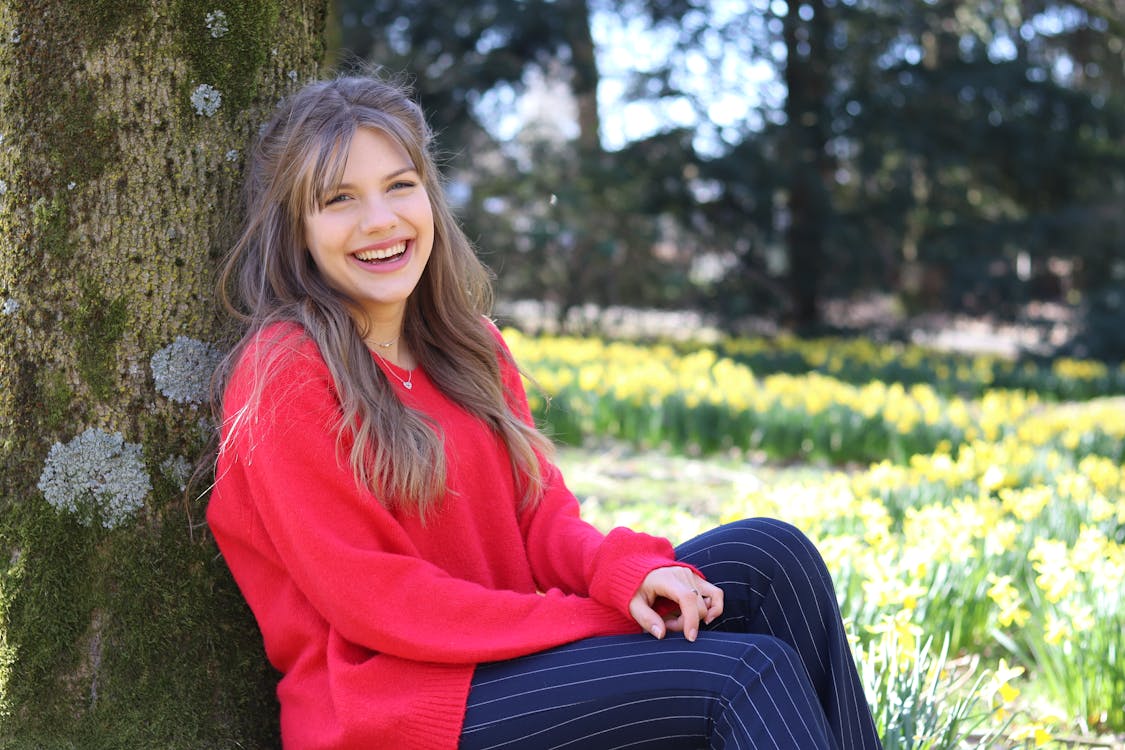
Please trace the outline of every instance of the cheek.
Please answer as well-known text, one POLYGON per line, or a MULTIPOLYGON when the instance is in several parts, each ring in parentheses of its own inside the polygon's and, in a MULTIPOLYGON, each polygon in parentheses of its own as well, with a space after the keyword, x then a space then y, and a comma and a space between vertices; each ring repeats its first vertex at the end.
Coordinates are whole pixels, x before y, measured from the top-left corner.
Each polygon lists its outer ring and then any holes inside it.
POLYGON ((414 225, 420 229, 424 228, 432 234, 434 230, 434 218, 433 207, 428 195, 425 191, 421 191, 415 198, 416 202, 411 207, 412 218, 411 220, 414 225))
POLYGON ((304 247, 302 254, 304 262, 318 271, 323 271, 328 241, 329 239, 323 230, 323 226, 314 223, 310 223, 305 226, 303 233, 304 247))
POLYGON ((306 245, 310 247, 314 245, 326 246, 338 242, 341 234, 347 231, 351 217, 351 212, 336 210, 328 210, 307 214, 303 219, 301 229, 306 245))
POLYGON ((310 217, 306 217, 300 230, 300 235, 302 239, 304 248, 306 252, 311 254, 312 248, 314 247, 316 235, 313 227, 314 224, 310 217))

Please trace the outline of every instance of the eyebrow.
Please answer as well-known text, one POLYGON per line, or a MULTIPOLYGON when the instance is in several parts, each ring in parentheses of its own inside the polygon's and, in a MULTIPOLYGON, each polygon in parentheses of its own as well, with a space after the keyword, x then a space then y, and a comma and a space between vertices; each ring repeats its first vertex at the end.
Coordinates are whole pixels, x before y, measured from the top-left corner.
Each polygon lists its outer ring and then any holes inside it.
MULTIPOLYGON (((384 182, 389 181, 403 174, 411 172, 417 172, 417 168, 413 165, 409 165, 389 173, 382 178, 384 182)), ((351 187, 353 186, 349 183, 341 181, 335 188, 336 190, 347 187, 351 187)))
POLYGON ((416 167, 410 165, 387 174, 384 178, 384 180, 389 180, 408 172, 417 172, 416 167))

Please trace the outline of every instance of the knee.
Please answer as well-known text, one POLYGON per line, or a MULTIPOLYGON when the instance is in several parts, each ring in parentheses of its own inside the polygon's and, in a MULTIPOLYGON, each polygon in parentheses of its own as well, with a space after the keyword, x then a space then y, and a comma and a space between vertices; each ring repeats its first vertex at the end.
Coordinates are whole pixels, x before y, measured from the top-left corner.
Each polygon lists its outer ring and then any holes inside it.
POLYGON ((734 534, 741 535, 749 542, 770 548, 774 547, 783 549, 799 557, 811 556, 819 561, 821 555, 812 540, 799 528, 785 521, 768 517, 754 517, 733 522, 727 525, 734 534))
POLYGON ((807 680, 807 675, 798 652, 787 642, 773 635, 755 634, 752 640, 746 644, 743 661, 753 671, 761 675, 771 674, 785 682, 807 680))
POLYGON ((787 664, 791 663, 795 664, 799 662, 799 656, 792 645, 780 637, 766 634, 756 635, 749 647, 756 653, 760 654, 770 662, 787 664))
POLYGON ((777 519, 760 517, 741 520, 730 524, 732 534, 750 548, 761 550, 774 563, 783 569, 791 571, 799 569, 808 571, 815 579, 827 572, 825 563, 815 543, 799 528, 789 523, 777 519))
POLYGON ((714 580, 743 580, 748 570, 772 580, 783 571, 789 573, 805 569, 813 580, 822 577, 825 570, 824 562, 814 544, 801 530, 791 524, 773 518, 755 517, 736 521, 720 526, 688 543, 683 550, 682 559, 697 566, 710 578, 717 576, 714 580), (719 568, 731 565, 735 568, 719 568))

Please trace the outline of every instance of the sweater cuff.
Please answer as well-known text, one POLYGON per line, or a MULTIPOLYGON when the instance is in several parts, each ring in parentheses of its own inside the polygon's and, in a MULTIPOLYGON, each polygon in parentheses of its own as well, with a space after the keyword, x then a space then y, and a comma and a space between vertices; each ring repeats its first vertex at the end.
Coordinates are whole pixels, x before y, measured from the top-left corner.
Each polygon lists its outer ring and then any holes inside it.
POLYGON ((590 588, 590 597, 628 616, 630 601, 647 575, 657 568, 678 566, 692 567, 676 561, 673 547, 668 540, 618 527, 612 530, 606 537, 593 561, 590 588))

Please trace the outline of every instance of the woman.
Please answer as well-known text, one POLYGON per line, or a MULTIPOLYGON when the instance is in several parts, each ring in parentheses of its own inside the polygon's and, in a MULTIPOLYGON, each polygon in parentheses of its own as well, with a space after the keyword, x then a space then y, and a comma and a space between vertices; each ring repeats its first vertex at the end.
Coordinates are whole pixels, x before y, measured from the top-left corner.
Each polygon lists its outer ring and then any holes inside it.
POLYGON ((225 268, 223 289, 233 290, 246 333, 223 367, 222 442, 207 521, 259 624, 268 658, 280 670, 281 737, 288 748, 741 748, 875 748, 878 742, 846 642, 830 579, 813 546, 792 527, 763 519, 725 526, 674 549, 666 540, 619 528, 605 536, 579 519, 578 504, 549 460, 550 445, 533 426, 518 369, 496 328, 484 317, 490 303, 489 279, 445 203, 421 111, 399 86, 367 78, 345 78, 309 85, 282 104, 259 140, 246 176, 246 224, 225 268))

